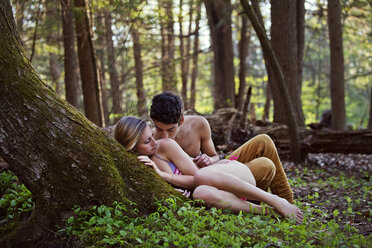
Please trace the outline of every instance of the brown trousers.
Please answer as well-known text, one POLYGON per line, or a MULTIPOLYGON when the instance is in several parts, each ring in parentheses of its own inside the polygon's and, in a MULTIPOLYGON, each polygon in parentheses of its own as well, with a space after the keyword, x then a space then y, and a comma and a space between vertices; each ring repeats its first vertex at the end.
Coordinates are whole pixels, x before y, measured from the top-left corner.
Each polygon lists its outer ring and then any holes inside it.
POLYGON ((230 155, 235 157, 238 156, 237 160, 248 166, 256 180, 256 185, 261 189, 267 191, 270 187, 271 192, 283 198, 287 199, 290 203, 294 204, 293 193, 291 189, 284 170, 279 158, 275 144, 269 136, 265 134, 260 134, 251 139, 241 146, 230 155))

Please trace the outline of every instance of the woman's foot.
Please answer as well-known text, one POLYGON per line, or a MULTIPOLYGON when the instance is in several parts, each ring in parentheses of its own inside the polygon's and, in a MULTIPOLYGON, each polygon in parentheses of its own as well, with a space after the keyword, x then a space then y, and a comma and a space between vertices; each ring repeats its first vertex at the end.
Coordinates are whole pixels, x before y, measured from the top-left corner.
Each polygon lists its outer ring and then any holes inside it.
POLYGON ((302 223, 303 219, 303 214, 300 209, 296 206, 290 203, 285 199, 275 195, 274 194, 275 198, 273 204, 271 204, 280 215, 287 218, 291 219, 295 219, 298 224, 302 223))

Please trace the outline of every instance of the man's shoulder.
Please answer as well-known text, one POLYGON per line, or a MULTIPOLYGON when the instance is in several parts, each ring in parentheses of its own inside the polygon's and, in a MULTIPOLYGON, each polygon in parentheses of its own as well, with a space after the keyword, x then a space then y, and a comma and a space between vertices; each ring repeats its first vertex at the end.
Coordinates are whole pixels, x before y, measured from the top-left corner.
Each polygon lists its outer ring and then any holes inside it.
POLYGON ((189 126, 200 127, 206 126, 209 127, 209 123, 207 119, 205 117, 198 115, 189 115, 191 116, 186 116, 184 117, 185 123, 186 124, 189 126))

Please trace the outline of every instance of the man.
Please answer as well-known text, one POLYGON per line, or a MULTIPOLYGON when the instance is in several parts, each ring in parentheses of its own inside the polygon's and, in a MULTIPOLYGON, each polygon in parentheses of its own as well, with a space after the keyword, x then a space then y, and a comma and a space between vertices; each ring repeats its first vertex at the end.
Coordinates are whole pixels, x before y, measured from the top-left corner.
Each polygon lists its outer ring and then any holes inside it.
MULTIPOLYGON (((154 135, 155 139, 168 138, 174 139, 189 156, 193 158, 194 163, 199 167, 210 166, 219 159, 212 140, 210 127, 208 122, 203 116, 183 116, 184 109, 182 99, 176 94, 169 92, 163 92, 153 97, 150 111, 150 115, 155 126, 155 130, 154 135)), ((284 198, 293 204, 293 194, 277 152, 275 145, 269 136, 265 135, 258 135, 245 143, 231 154, 235 158, 249 167, 256 180, 256 186, 266 191, 270 188, 272 193, 284 198)))

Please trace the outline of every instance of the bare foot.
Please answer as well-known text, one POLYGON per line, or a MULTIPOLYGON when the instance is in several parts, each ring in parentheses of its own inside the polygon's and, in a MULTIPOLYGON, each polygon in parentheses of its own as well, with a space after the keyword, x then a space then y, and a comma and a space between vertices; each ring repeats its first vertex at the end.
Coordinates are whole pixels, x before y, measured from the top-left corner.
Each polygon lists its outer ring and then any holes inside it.
POLYGON ((303 219, 303 214, 299 208, 297 206, 293 205, 290 203, 285 199, 278 196, 274 195, 275 198, 272 205, 278 213, 284 217, 291 219, 295 219, 298 224, 302 223, 303 219))

